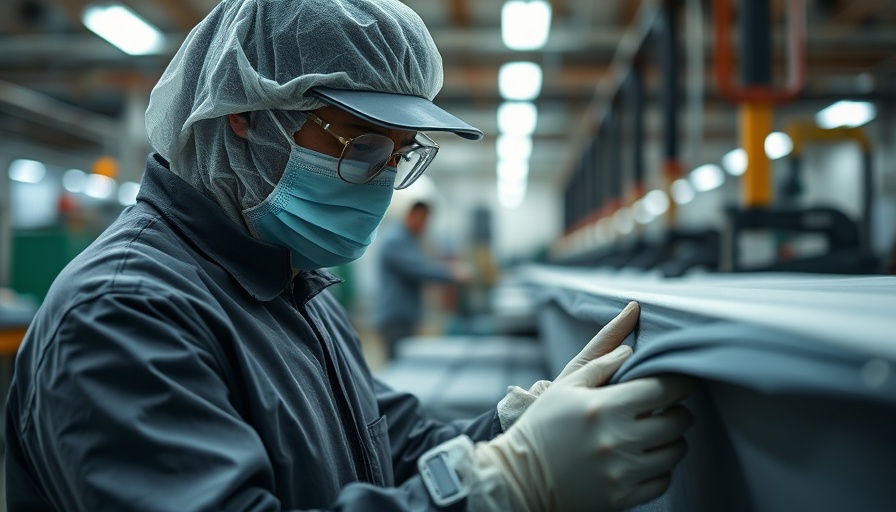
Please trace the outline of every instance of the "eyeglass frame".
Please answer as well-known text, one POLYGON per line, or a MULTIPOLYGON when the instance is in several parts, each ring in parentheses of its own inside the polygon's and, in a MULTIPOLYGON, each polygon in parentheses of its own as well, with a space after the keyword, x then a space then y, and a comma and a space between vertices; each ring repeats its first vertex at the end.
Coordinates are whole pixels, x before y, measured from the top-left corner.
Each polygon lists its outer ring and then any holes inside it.
MULTIPOLYGON (((408 177, 413 177, 410 181, 406 178, 395 189, 400 190, 408 187, 416 181, 434 159, 440 148, 438 144, 422 132, 416 132, 414 138, 414 146, 405 151, 393 152, 382 164, 379 168, 362 183, 348 180, 342 175, 341 164, 348 148, 359 137, 349 138, 344 138, 330 129, 330 124, 311 112, 307 111, 302 113, 313 121, 327 133, 336 138, 343 146, 337 166, 337 174, 342 180, 352 184, 365 184, 375 179, 388 167, 388 163, 397 156, 404 157, 410 152, 420 148, 425 148, 433 152, 426 161, 421 163, 422 167, 418 170, 412 169, 408 177), (423 139, 422 143, 417 140, 418 136, 423 139)), ((370 135, 377 135, 389 139, 389 137, 379 133, 370 133, 370 135)), ((393 140, 393 148, 396 146, 393 140)))

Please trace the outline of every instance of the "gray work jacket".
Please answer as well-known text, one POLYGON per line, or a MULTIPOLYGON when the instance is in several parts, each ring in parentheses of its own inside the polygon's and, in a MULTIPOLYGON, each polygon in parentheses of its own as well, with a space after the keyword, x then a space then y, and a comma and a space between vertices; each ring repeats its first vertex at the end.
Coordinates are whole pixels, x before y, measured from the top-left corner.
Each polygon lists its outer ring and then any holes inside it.
POLYGON ((288 250, 253 239, 214 203, 167 169, 164 160, 155 155, 149 159, 137 204, 127 209, 117 221, 59 275, 30 328, 19 353, 7 409, 6 491, 8 511, 266 511, 323 509, 350 511, 435 510, 416 470, 416 458, 426 450, 461 433, 483 441, 501 432, 495 411, 468 422, 441 425, 425 418, 414 396, 396 392, 374 379, 365 363, 357 336, 340 306, 325 288, 339 280, 323 271, 301 272, 292 282, 288 250))

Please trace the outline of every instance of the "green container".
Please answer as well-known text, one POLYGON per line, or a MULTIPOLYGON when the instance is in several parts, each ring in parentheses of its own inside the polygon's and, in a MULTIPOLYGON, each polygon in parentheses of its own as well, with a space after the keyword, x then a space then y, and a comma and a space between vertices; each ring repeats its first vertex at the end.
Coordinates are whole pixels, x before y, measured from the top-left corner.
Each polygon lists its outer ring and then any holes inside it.
POLYGON ((56 228, 52 229, 14 231, 12 238, 11 273, 11 288, 20 294, 29 295, 42 303, 53 281, 62 269, 94 240, 96 236, 85 234, 72 234, 63 229, 56 228))

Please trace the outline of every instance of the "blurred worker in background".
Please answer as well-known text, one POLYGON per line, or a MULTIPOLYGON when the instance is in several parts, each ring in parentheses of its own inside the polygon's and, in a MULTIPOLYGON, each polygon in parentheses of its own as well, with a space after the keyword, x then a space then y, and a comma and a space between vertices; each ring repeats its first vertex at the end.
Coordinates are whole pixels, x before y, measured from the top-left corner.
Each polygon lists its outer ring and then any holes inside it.
POLYGON ((693 385, 684 377, 666 376, 602 386, 632 351, 619 343, 633 330, 640 310, 633 302, 584 349, 553 382, 543 381, 528 391, 515 387, 492 412, 463 423, 441 424, 425 419, 415 397, 390 390, 371 376, 345 312, 325 289, 338 281, 323 269, 360 257, 389 205, 393 190, 413 182, 436 154, 437 146, 422 132, 442 130, 477 139, 481 133, 431 103, 442 83, 441 58, 421 19, 398 0, 224 0, 190 33, 152 93, 146 123, 153 146, 137 201, 57 277, 19 352, 6 417, 6 499, 9 512, 130 510, 135 511, 265 511, 323 509, 348 511, 461 510, 601 510, 631 506, 661 495, 686 448, 682 436, 691 419, 679 403, 693 385))
POLYGON ((397 222, 383 230, 379 242, 381 246, 378 257, 379 282, 378 295, 373 307, 374 322, 387 349, 388 359, 394 358, 396 342, 415 334, 423 317, 423 285, 427 282, 464 284, 470 280, 470 272, 461 266, 451 267, 428 256, 421 242, 430 214, 430 206, 425 202, 417 201, 408 209, 401 222, 397 222))

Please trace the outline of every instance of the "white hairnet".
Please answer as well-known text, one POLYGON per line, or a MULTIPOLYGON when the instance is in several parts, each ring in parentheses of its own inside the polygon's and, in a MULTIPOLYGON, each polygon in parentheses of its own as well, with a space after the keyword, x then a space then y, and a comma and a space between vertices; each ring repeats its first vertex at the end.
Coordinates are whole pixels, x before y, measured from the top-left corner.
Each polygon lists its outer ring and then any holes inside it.
POLYGON ((433 99, 442 86, 442 61, 437 49, 420 17, 398 0, 224 0, 189 34, 151 94, 145 122, 151 143, 157 152, 170 162, 171 170, 217 202, 239 223, 243 224, 241 211, 264 201, 278 181, 288 159, 291 145, 263 110, 272 110, 290 135, 301 127, 305 117, 298 112, 322 107, 324 103, 305 95, 309 88, 317 86, 408 94, 433 99), (251 118, 248 140, 237 137, 228 126, 227 114, 248 112, 251 118))

